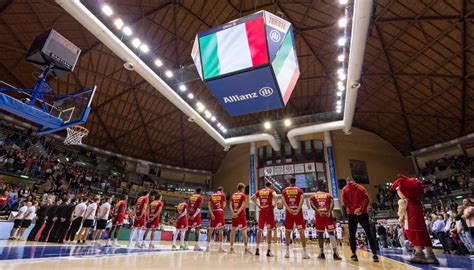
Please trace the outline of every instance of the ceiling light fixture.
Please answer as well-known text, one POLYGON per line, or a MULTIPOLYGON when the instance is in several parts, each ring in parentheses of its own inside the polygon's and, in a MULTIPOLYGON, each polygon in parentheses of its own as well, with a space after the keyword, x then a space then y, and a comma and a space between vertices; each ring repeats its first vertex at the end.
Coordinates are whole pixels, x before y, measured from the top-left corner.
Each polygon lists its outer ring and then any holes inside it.
POLYGON ((338 46, 344 46, 346 42, 346 38, 344 37, 340 37, 342 38, 339 38, 337 42, 338 46))
POLYGON ((200 102, 197 102, 196 105, 197 109, 199 112, 203 112, 205 110, 205 106, 200 102))
POLYGON ((142 44, 140 47, 140 50, 144 53, 148 53, 149 52, 149 48, 146 44, 142 44))
POLYGON ((348 20, 346 17, 342 17, 344 18, 341 18, 338 22, 339 27, 342 28, 346 27, 348 20))
POLYGON ((339 97, 341 97, 343 93, 344 92, 339 91, 335 94, 339 97))
POLYGON ((102 12, 107 16, 111 16, 113 13, 113 11, 110 6, 106 5, 105 4, 102 8, 102 12))
POLYGON ((285 127, 290 127, 292 123, 293 122, 289 119, 285 119, 284 122, 285 127))
POLYGON ((132 45, 136 48, 138 48, 140 46, 141 42, 138 38, 134 38, 131 43, 132 43, 132 45))
POLYGON ((264 128, 266 129, 270 129, 272 126, 270 122, 266 121, 265 123, 264 121, 264 128))
POLYGON ((195 96, 191 93, 189 93, 187 97, 190 99, 193 99, 194 97, 195 96))
POLYGON ((344 62, 345 58, 345 55, 344 54, 340 54, 339 56, 338 54, 337 60, 340 62, 344 62))
POLYGON ((186 86, 183 84, 182 83, 179 87, 179 90, 183 92, 187 90, 186 86))
POLYGON ((154 64, 158 67, 162 67, 163 66, 163 62, 159 59, 156 59, 154 62, 154 64))
POLYGON ((130 27, 126 26, 125 26, 122 31, 123 31, 123 32, 126 36, 130 36, 134 33, 133 32, 130 27))
POLYGON ((172 78, 173 76, 173 75, 172 71, 168 70, 165 72, 165 74, 168 78, 172 78))
POLYGON ((114 21, 114 26, 115 24, 116 28, 120 30, 124 26, 124 22, 119 18, 114 21))

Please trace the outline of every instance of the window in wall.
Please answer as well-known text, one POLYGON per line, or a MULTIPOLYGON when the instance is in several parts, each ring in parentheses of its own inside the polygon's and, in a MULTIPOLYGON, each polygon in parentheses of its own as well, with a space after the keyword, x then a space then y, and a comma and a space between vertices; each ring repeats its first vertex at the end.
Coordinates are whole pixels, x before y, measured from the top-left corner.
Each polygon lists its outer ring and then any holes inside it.
POLYGON ((322 141, 318 140, 314 140, 313 143, 314 143, 315 155, 315 159, 318 161, 324 161, 324 149, 322 141))

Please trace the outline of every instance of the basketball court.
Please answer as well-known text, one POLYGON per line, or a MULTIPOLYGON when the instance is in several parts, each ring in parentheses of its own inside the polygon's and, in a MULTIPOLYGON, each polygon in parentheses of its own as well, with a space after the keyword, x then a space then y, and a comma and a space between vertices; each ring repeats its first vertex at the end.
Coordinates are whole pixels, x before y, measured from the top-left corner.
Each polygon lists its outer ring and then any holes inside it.
POLYGON ((0 269, 93 269, 102 270, 143 269, 335 269, 473 269, 474 244, 467 223, 455 224, 443 233, 454 239, 450 251, 438 236, 427 213, 457 215, 457 221, 469 220, 464 199, 472 198, 474 176, 469 176, 474 142, 472 74, 472 28, 474 4, 467 0, 447 1, 320 0, 277 1, 269 0, 158 0, 154 1, 126 0, 0 0, 0 178, 2 186, 0 249, 0 269), (255 240, 249 244, 250 254, 244 255, 245 234, 239 233, 235 254, 225 252, 212 240, 212 252, 177 249, 177 236, 190 226, 197 226, 194 237, 198 238, 200 247, 206 247, 207 229, 222 228, 223 248, 230 250, 233 229, 247 227, 254 238, 267 238, 265 226, 276 232, 273 254, 265 257, 267 244, 260 244, 261 256, 255 256, 255 240), (441 165, 429 172, 430 162, 458 156, 461 169, 453 165, 441 173, 443 179, 455 181, 444 193, 432 190, 430 199, 423 187, 440 179, 441 165), (406 198, 402 190, 403 181, 420 183, 417 198, 406 198), (408 202, 418 207, 409 214, 425 227, 416 230, 406 211, 397 211, 408 202), (326 260, 318 259, 317 231, 322 244, 324 230, 326 260), (385 248, 381 248, 378 261, 373 243, 382 243, 382 233, 376 229, 385 228, 385 248), (113 238, 121 242, 119 247, 96 244, 113 238), (282 244, 286 229, 292 242, 289 249, 282 244), (423 232, 423 246, 409 242, 414 240, 423 232), (156 248, 140 247, 150 237, 156 248), (398 174, 410 176, 397 183, 398 174), (153 231, 153 236, 144 235, 145 229, 153 231), (430 242, 438 244, 433 254, 430 242), (312 241, 303 248, 306 237, 312 241), (387 229, 392 241, 387 244, 387 229), (25 242, 24 231, 31 234, 25 242), (337 260, 336 249, 343 259, 337 260))

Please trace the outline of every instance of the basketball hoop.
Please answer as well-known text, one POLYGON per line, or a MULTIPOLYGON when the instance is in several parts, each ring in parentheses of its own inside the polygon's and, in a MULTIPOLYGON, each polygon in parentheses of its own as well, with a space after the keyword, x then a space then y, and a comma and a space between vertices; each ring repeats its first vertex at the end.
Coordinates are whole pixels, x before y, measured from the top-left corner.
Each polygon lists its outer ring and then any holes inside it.
POLYGON ((75 125, 77 126, 68 127, 67 130, 67 136, 64 141, 65 146, 66 145, 82 145, 82 138, 88 135, 89 131, 87 128, 81 126, 75 125))

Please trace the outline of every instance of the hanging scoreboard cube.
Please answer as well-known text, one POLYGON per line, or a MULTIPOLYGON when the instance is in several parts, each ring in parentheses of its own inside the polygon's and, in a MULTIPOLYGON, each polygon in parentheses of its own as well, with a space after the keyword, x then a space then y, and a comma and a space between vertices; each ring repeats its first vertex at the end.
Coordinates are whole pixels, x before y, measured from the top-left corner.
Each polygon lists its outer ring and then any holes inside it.
POLYGON ((267 11, 261 11, 198 34, 195 40, 191 54, 200 77, 230 115, 235 116, 281 108, 286 106, 300 74, 293 34, 293 28, 289 22, 267 11))

